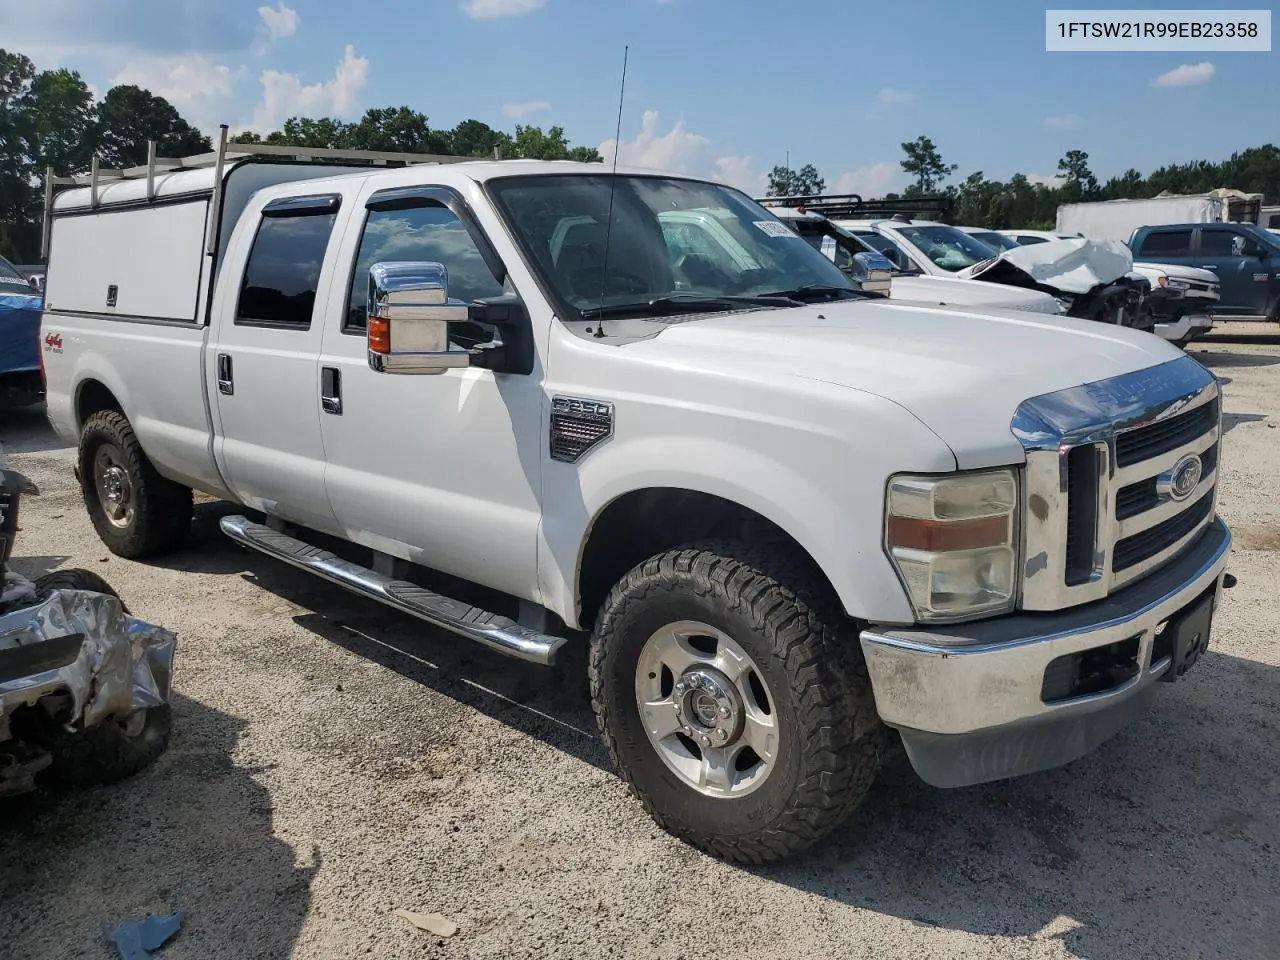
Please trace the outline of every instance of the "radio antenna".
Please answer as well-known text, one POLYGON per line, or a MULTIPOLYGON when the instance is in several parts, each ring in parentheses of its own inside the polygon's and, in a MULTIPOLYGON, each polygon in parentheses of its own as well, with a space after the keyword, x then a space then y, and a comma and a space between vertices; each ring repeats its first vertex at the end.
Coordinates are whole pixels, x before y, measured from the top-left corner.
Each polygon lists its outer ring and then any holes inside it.
POLYGON ((603 310, 607 287, 607 266, 613 220, 614 197, 616 189, 616 174, 621 142, 620 135, 625 95, 625 84, 629 54, 629 44, 624 49, 624 61, 622 70, 618 111, 614 145, 614 154, 610 182, 609 204, 603 255, 600 301, 601 316, 597 324, 595 336, 599 338, 604 336, 603 325, 603 310))

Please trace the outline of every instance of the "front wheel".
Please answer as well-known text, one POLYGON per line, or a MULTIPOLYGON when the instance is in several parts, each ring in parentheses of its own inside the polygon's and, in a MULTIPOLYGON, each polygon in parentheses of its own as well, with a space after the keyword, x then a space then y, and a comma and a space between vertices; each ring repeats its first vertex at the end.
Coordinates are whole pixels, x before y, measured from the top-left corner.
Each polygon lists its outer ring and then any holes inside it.
POLYGON ((591 643, 590 674, 593 704, 601 732, 619 771, 656 821, 672 834, 711 854, 736 862, 775 862, 807 848, 836 827, 862 800, 878 772, 886 740, 854 632, 838 606, 823 596, 800 565, 780 561, 776 554, 724 541, 662 553, 633 570, 615 587, 602 609, 591 643))

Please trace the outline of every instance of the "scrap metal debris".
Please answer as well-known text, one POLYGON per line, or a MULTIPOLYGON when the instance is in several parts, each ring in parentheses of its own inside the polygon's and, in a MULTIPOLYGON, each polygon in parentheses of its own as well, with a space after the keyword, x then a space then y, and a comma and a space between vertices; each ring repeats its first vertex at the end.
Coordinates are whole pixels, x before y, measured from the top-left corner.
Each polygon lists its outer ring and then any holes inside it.
POLYGON ((157 950, 178 932, 186 917, 182 911, 173 915, 161 917, 149 914, 143 921, 130 921, 120 924, 109 932, 107 937, 117 948, 121 960, 149 960, 152 951, 157 950))
POLYGON ((394 914, 421 930, 443 938, 452 938, 458 931, 458 925, 442 915, 434 913, 430 914, 424 914, 403 909, 396 909, 394 914))
POLYGON ((0 676, 0 715, 55 691, 66 691, 72 699, 71 722, 80 721, 88 728, 109 717, 164 704, 168 700, 175 639, 174 633, 124 614, 118 598, 81 590, 57 590, 33 605, 34 591, 25 580, 12 572, 5 578, 4 593, 8 608, 0 616, 0 651, 15 660, 37 658, 41 648, 53 650, 59 640, 79 635, 80 642, 49 663, 40 662, 33 671, 14 669, 0 676))

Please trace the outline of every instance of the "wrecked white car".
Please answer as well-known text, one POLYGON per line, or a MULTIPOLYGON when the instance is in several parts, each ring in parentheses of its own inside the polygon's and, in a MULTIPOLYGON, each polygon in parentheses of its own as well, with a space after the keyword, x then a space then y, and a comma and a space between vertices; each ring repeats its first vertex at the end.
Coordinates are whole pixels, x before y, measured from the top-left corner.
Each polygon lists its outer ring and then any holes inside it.
POLYGON ((60 570, 32 580, 6 569, 17 530, 20 497, 39 493, 33 482, 0 464, 0 571, 4 587, 0 599, 0 798, 26 793, 37 787, 37 777, 66 786, 85 786, 113 782, 136 773, 159 756, 167 746, 171 724, 168 702, 175 636, 167 630, 133 618, 113 590, 99 575, 87 570, 60 570))
POLYGON ((1127 247, 1115 241, 1096 241, 1075 237, 1011 249, 956 272, 957 277, 1003 284, 1047 293, 1056 298, 1068 316, 1151 331, 1155 322, 1149 309, 1144 308, 1152 289, 1150 280, 1134 270, 1132 256, 1127 247))
POLYGON ((825 216, 802 207, 790 207, 771 201, 769 210, 812 246, 833 262, 865 292, 879 293, 900 300, 970 307, 981 306, 1038 313, 1057 314, 1064 312, 1054 297, 1032 290, 1018 290, 995 284, 978 284, 951 276, 926 275, 917 269, 904 270, 861 238, 840 227, 825 216))

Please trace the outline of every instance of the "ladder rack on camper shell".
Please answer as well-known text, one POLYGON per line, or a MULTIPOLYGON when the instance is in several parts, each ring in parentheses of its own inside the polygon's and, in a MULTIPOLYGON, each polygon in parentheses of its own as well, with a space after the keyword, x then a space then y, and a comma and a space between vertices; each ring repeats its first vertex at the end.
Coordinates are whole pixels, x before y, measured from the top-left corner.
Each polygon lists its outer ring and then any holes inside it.
POLYGON ((843 195, 819 195, 757 198, 757 202, 766 206, 801 207, 829 218, 858 219, 887 219, 896 215, 912 217, 923 213, 945 218, 949 215, 954 202, 948 197, 901 198, 890 200, 864 200, 857 194, 843 195))
POLYGON ((97 208, 99 185, 128 180, 147 180, 147 201, 154 201, 156 174, 214 167, 213 215, 209 219, 210 228, 205 251, 212 256, 215 247, 217 225, 221 211, 223 170, 226 164, 248 159, 265 158, 294 162, 337 161, 360 163, 372 166, 406 166, 416 164, 435 164, 474 161, 474 157, 370 151, 263 144, 243 144, 230 141, 228 125, 220 125, 218 148, 212 152, 175 159, 158 157, 156 141, 148 141, 148 163, 122 170, 101 168, 97 155, 92 158, 89 172, 66 177, 55 176, 52 167, 46 168, 41 250, 41 259, 47 262, 54 200, 59 187, 90 187, 90 208, 97 208))

